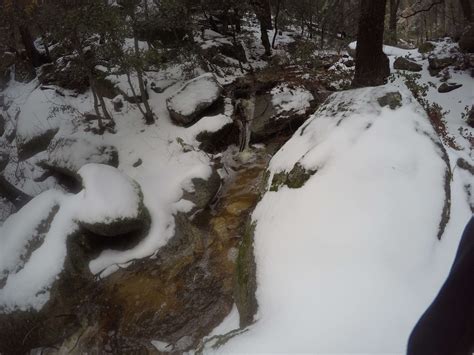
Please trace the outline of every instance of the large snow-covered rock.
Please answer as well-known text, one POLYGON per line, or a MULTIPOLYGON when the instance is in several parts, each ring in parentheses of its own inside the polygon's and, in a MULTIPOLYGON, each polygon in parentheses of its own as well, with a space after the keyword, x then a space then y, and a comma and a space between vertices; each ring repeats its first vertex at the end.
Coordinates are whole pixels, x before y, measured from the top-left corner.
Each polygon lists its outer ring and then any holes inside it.
POLYGON ((200 114, 214 104, 221 96, 223 89, 221 85, 217 81, 216 77, 211 73, 206 73, 187 82, 186 84, 167 100, 167 107, 174 122, 180 125, 184 125, 186 126, 192 123, 198 118, 200 114))
POLYGON ((270 191, 266 192, 253 214, 256 225, 254 236, 257 284, 256 295, 259 307, 256 322, 245 332, 233 338, 218 351, 224 353, 274 352, 349 353, 403 353, 411 330, 419 317, 433 298, 449 271, 463 225, 471 216, 462 194, 462 184, 453 182, 452 203, 457 202, 454 218, 457 222, 443 234, 441 241, 437 237, 445 204, 448 199, 445 182, 451 180, 440 142, 425 113, 406 89, 402 91, 402 107, 380 107, 377 99, 393 90, 393 87, 375 87, 336 93, 311 117, 275 155, 269 165, 270 191))
POLYGON ((17 126, 17 140, 18 154, 20 159, 26 159, 41 151, 46 150, 50 142, 58 130, 61 120, 68 120, 70 115, 67 111, 67 107, 62 97, 57 94, 54 90, 45 90, 35 89, 28 97, 19 114, 17 126))
POLYGON ((113 146, 101 144, 96 141, 82 137, 71 137, 61 137, 53 139, 48 148, 48 159, 41 164, 50 169, 72 177, 77 178, 77 173, 82 166, 91 163, 102 164, 117 167, 119 162, 117 149, 113 146))
POLYGON ((150 222, 150 216, 146 208, 143 203, 143 196, 139 185, 133 180, 119 171, 119 170, 110 166, 99 164, 88 164, 79 169, 78 173, 81 177, 84 188, 82 192, 78 194, 80 201, 80 206, 75 217, 79 224, 88 230, 99 235, 106 236, 120 236, 137 230, 148 229, 150 222))

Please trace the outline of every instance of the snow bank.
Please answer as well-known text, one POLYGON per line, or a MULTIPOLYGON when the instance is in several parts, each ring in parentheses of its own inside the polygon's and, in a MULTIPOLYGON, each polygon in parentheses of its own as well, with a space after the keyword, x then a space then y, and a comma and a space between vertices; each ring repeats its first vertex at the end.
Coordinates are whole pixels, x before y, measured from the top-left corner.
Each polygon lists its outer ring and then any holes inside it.
POLYGON ((78 171, 83 181, 84 189, 76 195, 65 195, 57 191, 49 191, 40 195, 6 221, 0 230, 0 241, 2 245, 0 252, 0 264, 1 276, 7 276, 5 286, 0 289, 0 311, 9 312, 16 309, 25 310, 31 308, 38 310, 49 300, 49 292, 51 286, 63 269, 64 262, 67 255, 66 240, 78 230, 77 221, 90 224, 99 223, 105 224, 118 220, 137 217, 142 206, 140 198, 138 185, 132 180, 113 167, 97 164, 87 164, 78 171), (54 206, 59 206, 58 210, 45 233, 44 241, 38 245, 36 249, 30 251, 30 257, 25 259, 26 249, 30 248, 29 243, 37 235, 36 230, 41 221, 49 215, 54 206))
POLYGON ((277 173, 288 172, 298 163, 307 169, 316 171, 301 188, 293 189, 286 186, 266 193, 253 214, 256 223, 255 244, 258 289, 256 294, 259 306, 258 321, 245 333, 232 339, 217 352, 228 353, 284 352, 359 353, 404 353, 409 333, 420 315, 431 301, 448 273, 464 223, 471 217, 466 202, 456 195, 453 199, 457 224, 449 228, 440 242, 436 237, 445 196, 443 187, 446 165, 436 144, 437 138, 424 113, 407 92, 403 92, 403 106, 396 110, 380 107, 375 99, 388 90, 378 87, 333 94, 330 102, 313 115, 276 154, 270 164, 271 179, 277 173))

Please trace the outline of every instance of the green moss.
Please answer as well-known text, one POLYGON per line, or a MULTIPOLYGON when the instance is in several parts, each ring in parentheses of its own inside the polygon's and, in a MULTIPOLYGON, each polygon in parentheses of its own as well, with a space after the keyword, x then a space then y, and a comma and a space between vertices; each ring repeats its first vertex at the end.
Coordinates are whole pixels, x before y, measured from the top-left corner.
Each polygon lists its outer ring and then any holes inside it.
POLYGON ((311 176, 315 174, 317 170, 306 170, 300 163, 296 163, 290 172, 281 172, 274 174, 270 188, 270 191, 278 191, 281 186, 285 185, 293 189, 301 188, 308 181, 311 176))
POLYGON ((421 44, 418 49, 419 53, 428 53, 434 50, 435 46, 431 43, 429 42, 425 42, 421 44))
POLYGON ((240 327, 245 327, 253 323, 258 306, 255 294, 256 288, 256 265, 254 255, 254 236, 256 224, 248 222, 239 249, 236 266, 236 281, 234 293, 235 300, 240 316, 240 327))
POLYGON ((389 106, 390 109, 394 110, 397 108, 402 106, 402 98, 401 94, 397 91, 395 92, 390 92, 381 97, 377 98, 378 104, 382 107, 389 106))

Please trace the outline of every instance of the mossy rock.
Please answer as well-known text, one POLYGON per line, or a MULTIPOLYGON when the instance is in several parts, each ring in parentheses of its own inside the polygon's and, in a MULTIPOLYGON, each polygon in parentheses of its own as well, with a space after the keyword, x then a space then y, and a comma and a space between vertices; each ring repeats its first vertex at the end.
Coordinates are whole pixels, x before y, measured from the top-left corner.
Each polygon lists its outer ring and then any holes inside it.
POLYGON ((258 307, 257 299, 255 294, 257 286, 256 277, 256 264, 254 254, 254 239, 256 224, 249 221, 246 227, 239 249, 236 267, 236 279, 234 291, 235 300, 240 316, 240 327, 243 328, 253 323, 258 307))
POLYGON ((377 97, 377 101, 381 107, 386 107, 387 105, 390 109, 394 110, 402 106, 402 98, 401 94, 397 91, 395 92, 389 92, 382 96, 378 98, 377 97))
POLYGON ((418 48, 418 52, 424 54, 431 52, 435 49, 435 45, 429 42, 423 42, 418 48))
POLYGON ((281 186, 285 185, 293 189, 301 188, 309 179, 313 175, 318 171, 316 170, 306 170, 300 163, 296 163, 290 172, 286 172, 284 171, 274 174, 271 185, 270 191, 278 191, 281 186))

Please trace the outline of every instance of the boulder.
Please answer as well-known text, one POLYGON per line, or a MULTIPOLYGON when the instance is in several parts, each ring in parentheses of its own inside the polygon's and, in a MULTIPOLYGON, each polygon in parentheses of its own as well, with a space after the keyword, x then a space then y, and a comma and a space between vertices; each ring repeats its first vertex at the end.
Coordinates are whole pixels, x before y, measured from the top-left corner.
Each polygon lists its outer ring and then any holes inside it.
POLYGON ((454 64, 455 64, 456 60, 454 57, 443 57, 445 58, 430 57, 429 59, 428 57, 429 64, 428 68, 430 72, 430 74, 434 76, 436 75, 443 69, 454 64))
POLYGON ((394 92, 389 92, 384 95, 376 99, 381 107, 386 107, 387 105, 390 109, 394 110, 397 108, 402 106, 402 98, 401 94, 398 91, 394 92))
POLYGON ((418 48, 418 52, 422 54, 428 53, 434 50, 435 49, 435 45, 430 42, 423 42, 418 48))
POLYGON ((119 162, 118 153, 117 149, 113 146, 101 144, 95 142, 84 138, 76 137, 59 137, 51 142, 48 147, 48 158, 39 165, 58 173, 63 174, 78 180, 79 179, 78 172, 82 166, 92 163, 101 164, 117 167, 119 162))
POLYGON ((474 53, 474 25, 472 24, 468 26, 467 26, 460 38, 459 43, 459 47, 464 51, 470 53, 474 53))
POLYGON ((466 117, 466 121, 469 126, 473 128, 474 128, 474 106, 472 106, 468 113, 466 117))
POLYGON ((87 164, 77 171, 82 180, 83 188, 81 205, 77 213, 76 218, 77 222, 85 229, 100 236, 109 237, 119 237, 134 232, 147 230, 151 223, 151 218, 149 213, 143 202, 143 195, 139 184, 121 172, 117 169, 113 167, 101 164, 87 164))
POLYGON ((216 77, 211 73, 207 73, 189 81, 180 89, 166 101, 167 107, 171 117, 174 122, 179 125, 188 126, 197 120, 201 114, 219 100, 223 91, 222 87, 217 81, 216 77))
POLYGON ((458 88, 462 87, 462 84, 448 83, 445 82, 439 86, 438 91, 440 93, 446 93, 454 90, 458 88))
POLYGON ((404 70, 414 72, 418 72, 422 70, 422 66, 421 65, 403 57, 397 57, 395 61, 394 62, 394 69, 400 70, 404 70))
POLYGON ((196 178, 192 179, 193 188, 192 192, 184 191, 183 198, 190 201, 194 204, 193 212, 196 210, 201 210, 209 206, 211 202, 219 191, 222 182, 220 177, 215 166, 212 167, 212 172, 209 178, 207 179, 196 178))

